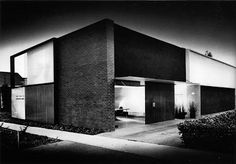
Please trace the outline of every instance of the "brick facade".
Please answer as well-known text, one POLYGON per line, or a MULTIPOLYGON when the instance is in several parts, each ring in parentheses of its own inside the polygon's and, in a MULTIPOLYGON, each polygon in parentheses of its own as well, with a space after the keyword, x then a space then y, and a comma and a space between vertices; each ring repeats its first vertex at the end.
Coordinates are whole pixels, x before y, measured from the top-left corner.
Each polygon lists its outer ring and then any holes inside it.
POLYGON ((56 105, 57 121, 62 124, 71 125, 82 127, 95 128, 103 129, 109 131, 115 128, 114 122, 115 118, 114 112, 114 86, 113 82, 114 76, 114 53, 113 30, 113 22, 109 20, 104 20, 86 27, 57 39, 55 53, 56 80, 55 78, 56 89, 55 93, 57 106, 56 105))

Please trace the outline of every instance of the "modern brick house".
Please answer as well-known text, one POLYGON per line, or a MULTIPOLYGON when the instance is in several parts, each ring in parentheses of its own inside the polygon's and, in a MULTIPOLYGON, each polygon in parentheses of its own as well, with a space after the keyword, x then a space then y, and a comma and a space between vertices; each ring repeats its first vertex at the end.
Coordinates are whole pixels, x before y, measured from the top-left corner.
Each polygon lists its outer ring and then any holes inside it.
POLYGON ((175 106, 183 105, 189 116, 188 108, 191 103, 195 104, 197 111, 197 118, 204 114, 218 112, 235 108, 235 96, 236 68, 227 64, 200 54, 196 52, 179 47, 134 31, 116 24, 111 20, 105 19, 59 38, 53 38, 28 49, 11 56, 11 62, 12 112, 12 116, 21 119, 26 119, 49 123, 56 123, 108 130, 115 130, 115 108, 124 107, 130 108, 130 113, 137 116, 141 115, 145 117, 145 123, 152 123, 167 120, 174 119, 175 111, 175 106), (27 79, 24 85, 15 87, 14 71, 20 73, 27 79))

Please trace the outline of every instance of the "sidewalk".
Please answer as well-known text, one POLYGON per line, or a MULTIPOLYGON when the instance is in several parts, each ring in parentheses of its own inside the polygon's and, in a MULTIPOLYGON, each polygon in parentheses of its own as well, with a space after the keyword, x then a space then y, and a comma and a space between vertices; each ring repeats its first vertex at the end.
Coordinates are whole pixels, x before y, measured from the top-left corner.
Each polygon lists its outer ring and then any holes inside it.
POLYGON ((164 145, 179 147, 184 147, 184 145, 180 137, 178 127, 177 129, 177 124, 184 121, 184 120, 177 119, 160 122, 151 124, 147 124, 136 122, 136 120, 124 118, 119 118, 120 121, 115 121, 118 126, 115 131, 97 134, 100 136, 104 136, 105 137, 122 139, 141 142, 157 144, 164 145))
MULTIPOLYGON (((214 152, 199 151, 191 149, 176 148, 176 147, 160 145, 141 142, 130 141, 122 139, 110 138, 105 137, 101 136, 95 136, 83 134, 68 132, 56 130, 47 129, 35 127, 28 127, 26 130, 27 133, 46 136, 63 140, 71 141, 87 145, 123 152, 153 158, 158 160, 169 161, 174 163, 178 162, 185 163, 226 163, 232 163, 233 155, 222 154, 212 153, 214 152)), ((2 127, 17 130, 23 129, 26 127, 22 125, 18 125, 10 123, 6 123, 0 122, 0 126, 2 123, 2 127)))
MULTIPOLYGON (((46 161, 49 164, 55 163, 56 164, 68 164, 73 163, 71 164, 77 163, 82 164, 80 163, 93 164, 134 164, 167 164, 170 162, 167 162, 148 157, 125 152, 108 149, 95 146, 88 145, 70 141, 62 141, 55 143, 41 146, 33 148, 29 150, 24 151, 23 154, 28 154, 25 156, 29 156, 33 157, 28 164, 38 162, 36 163, 45 164, 46 161)), ((23 162, 25 164, 24 159, 23 162)))

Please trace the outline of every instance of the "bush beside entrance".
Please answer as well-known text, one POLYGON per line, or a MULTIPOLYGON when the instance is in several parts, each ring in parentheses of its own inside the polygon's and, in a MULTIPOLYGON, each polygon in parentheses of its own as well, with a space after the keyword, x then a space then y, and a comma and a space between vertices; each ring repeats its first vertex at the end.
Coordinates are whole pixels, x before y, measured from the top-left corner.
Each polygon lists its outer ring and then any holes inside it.
POLYGON ((181 136, 181 138, 187 147, 193 147, 198 148, 209 149, 219 151, 233 152, 234 147, 235 145, 234 141, 236 136, 236 114, 235 109, 234 111, 226 112, 222 114, 214 116, 215 117, 208 117, 195 120, 187 120, 182 123, 178 124, 178 128, 180 132, 181 136))

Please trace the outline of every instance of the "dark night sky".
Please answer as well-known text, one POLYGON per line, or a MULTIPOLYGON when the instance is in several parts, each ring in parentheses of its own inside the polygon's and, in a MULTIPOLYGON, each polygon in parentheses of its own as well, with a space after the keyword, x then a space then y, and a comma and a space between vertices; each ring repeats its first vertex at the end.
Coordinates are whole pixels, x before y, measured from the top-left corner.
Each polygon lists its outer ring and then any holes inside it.
POLYGON ((105 18, 113 19, 116 23, 148 35, 182 47, 188 48, 203 53, 207 50, 211 51, 215 58, 236 66, 236 2, 115 2, 26 2, 1 2, 0 15, 1 26, 0 37, 0 71, 9 71, 9 56, 15 53, 53 37, 58 37, 75 30, 105 18))

